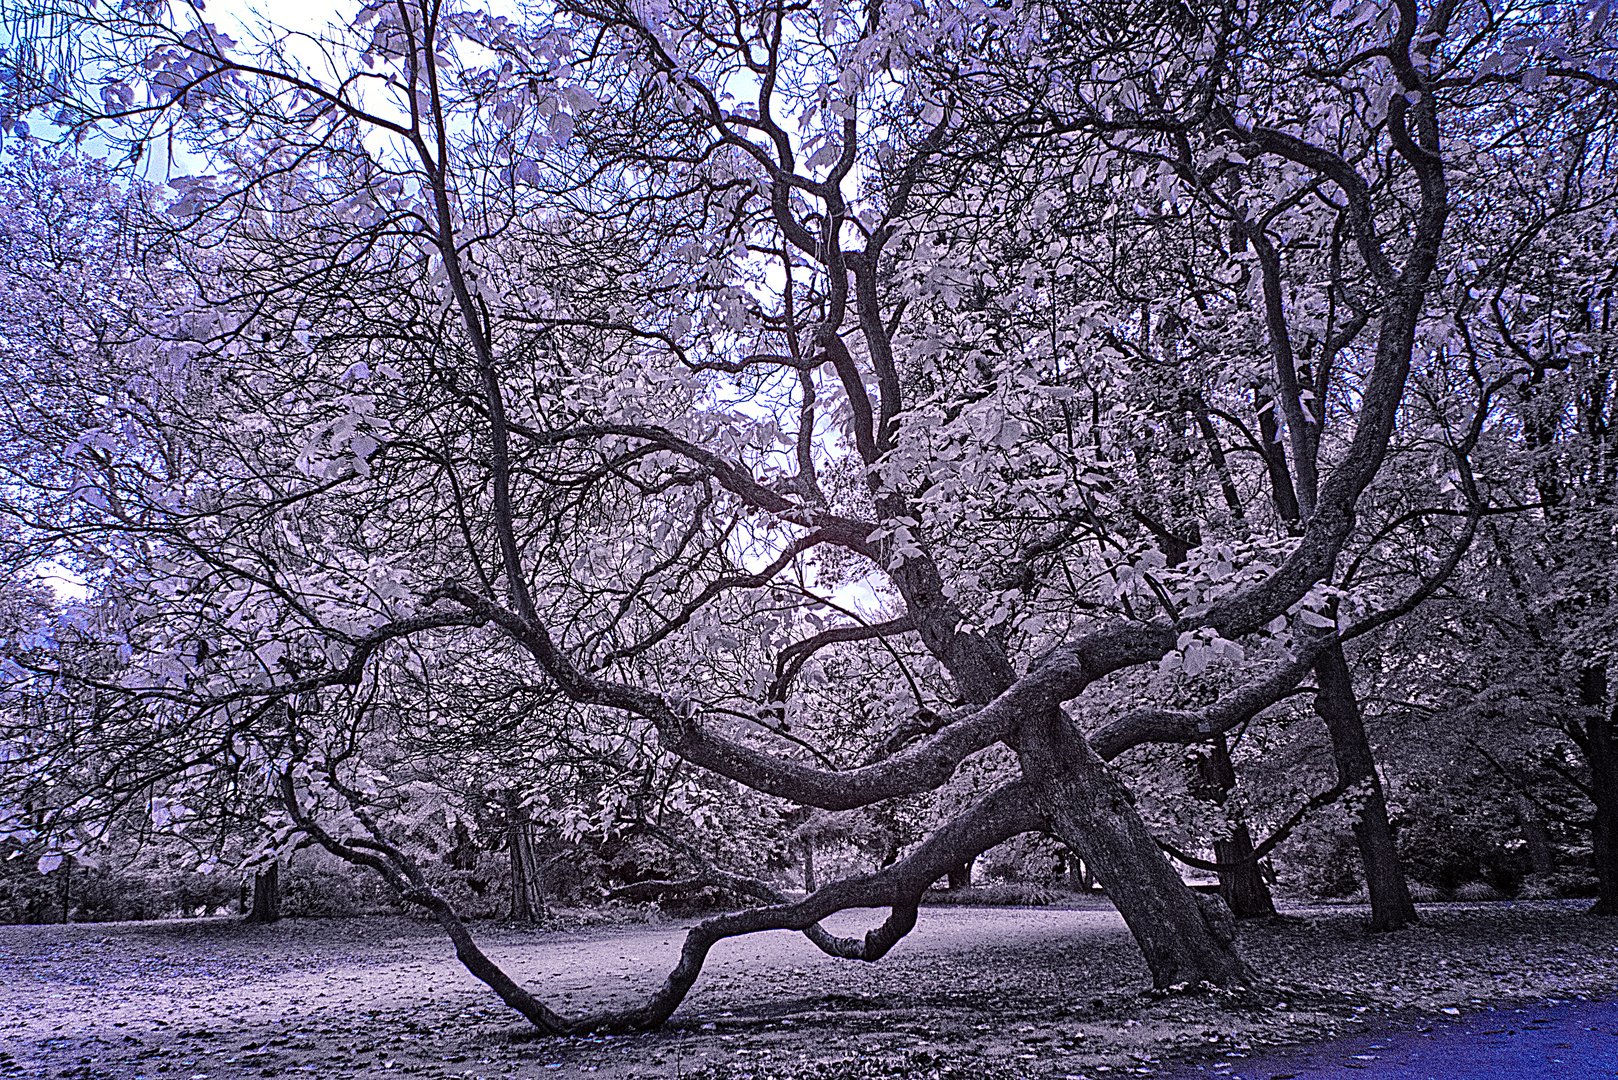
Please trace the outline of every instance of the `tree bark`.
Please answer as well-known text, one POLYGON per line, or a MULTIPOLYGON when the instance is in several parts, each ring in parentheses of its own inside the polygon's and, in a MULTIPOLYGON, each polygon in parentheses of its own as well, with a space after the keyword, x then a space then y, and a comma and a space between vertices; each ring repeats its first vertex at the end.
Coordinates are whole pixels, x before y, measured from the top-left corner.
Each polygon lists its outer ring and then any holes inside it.
POLYGON ((1083 859, 1125 921, 1144 954, 1156 988, 1164 990, 1205 985, 1236 987, 1249 983, 1253 976, 1234 948, 1234 922, 1221 900, 1199 898, 1171 867, 1133 806, 1127 789, 1077 731, 1073 730, 1060 707, 1022 725, 1016 747, 1024 773, 1035 785, 1036 796, 1058 836, 1083 859))
MULTIPOLYGON (((1219 894, 1237 919, 1265 917, 1276 915, 1273 898, 1261 875, 1257 859, 1253 858, 1254 846, 1249 827, 1238 811, 1228 810, 1227 815, 1232 827, 1231 835, 1214 840, 1215 861, 1218 866, 1219 894)), ((1223 732, 1212 739, 1209 753, 1200 758, 1198 764, 1199 779, 1210 800, 1219 806, 1226 807, 1237 780, 1226 737, 1223 732)))
POLYGON ((511 875, 511 903, 510 916, 513 922, 533 923, 542 921, 549 915, 541 870, 533 842, 533 827, 525 810, 515 798, 508 800, 508 841, 511 875))
POLYGON ((1580 677, 1580 704, 1586 708, 1581 739, 1575 739, 1587 758, 1590 771, 1590 792, 1593 805, 1592 821, 1592 851, 1598 886, 1598 898, 1590 913, 1603 916, 1618 916, 1618 741, 1613 733, 1618 724, 1618 706, 1608 707, 1608 676, 1606 663, 1601 662, 1585 666, 1580 677))
POLYGON ((1417 916, 1399 858, 1382 788, 1376 770, 1347 663, 1340 644, 1333 643, 1317 661, 1315 670, 1319 688, 1313 705, 1328 729, 1339 784, 1361 786, 1366 792, 1353 832, 1359 849, 1371 905, 1370 928, 1374 931, 1392 931, 1417 922, 1417 916))
POLYGON ((281 919, 282 893, 279 862, 271 862, 264 868, 255 872, 251 908, 246 918, 248 923, 265 924, 273 923, 281 919))

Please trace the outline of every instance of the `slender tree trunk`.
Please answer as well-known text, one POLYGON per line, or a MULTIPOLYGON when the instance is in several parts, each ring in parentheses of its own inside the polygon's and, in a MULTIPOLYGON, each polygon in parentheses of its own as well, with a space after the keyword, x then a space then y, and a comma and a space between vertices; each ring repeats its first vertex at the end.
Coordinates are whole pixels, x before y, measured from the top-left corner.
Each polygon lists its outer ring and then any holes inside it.
POLYGON ((1545 879, 1555 872, 1555 850, 1543 818, 1529 797, 1520 791, 1513 796, 1514 805, 1521 827, 1526 852, 1529 862, 1529 877, 1535 879, 1545 879))
POLYGON ((71 910, 71 890, 73 869, 76 861, 72 855, 66 855, 62 863, 62 879, 60 897, 61 923, 66 924, 70 922, 71 910))
POLYGON ((815 864, 815 849, 813 841, 806 838, 801 843, 804 888, 807 893, 812 893, 818 890, 818 883, 815 864))
POLYGON ((1366 791, 1354 832, 1362 861, 1371 907, 1370 928, 1375 931, 1393 931, 1418 921, 1398 855, 1382 789, 1354 691, 1351 674, 1340 645, 1334 644, 1317 661, 1315 670, 1319 688, 1315 698, 1315 710, 1328 728, 1339 784, 1361 785, 1366 791))
POLYGON ((272 924, 281 918, 282 894, 279 862, 271 862, 264 868, 255 872, 251 908, 246 919, 248 923, 272 924))
MULTIPOLYGON (((1230 836, 1214 840, 1215 861, 1218 866, 1219 894, 1237 919, 1272 916, 1276 914, 1273 898, 1261 875, 1257 860, 1253 858, 1254 845, 1249 827, 1238 811, 1230 810, 1227 814, 1232 826, 1230 836)), ((1237 780, 1226 737, 1222 733, 1212 738, 1210 752, 1198 761, 1199 779, 1208 798, 1217 805, 1226 807, 1237 780)))
POLYGON ((1208 984, 1231 987, 1248 983, 1252 975, 1234 948, 1234 922, 1221 900, 1199 898, 1170 866, 1132 804, 1127 789, 1082 737, 1072 729, 1058 706, 1023 725, 1016 746, 1024 774, 1035 784, 1039 799, 1057 834, 1091 869, 1141 947, 1157 989, 1167 989, 1208 984))
POLYGON ((1618 743, 1614 730, 1618 725, 1618 704, 1610 709, 1607 702, 1608 678, 1606 663, 1589 664, 1580 674, 1580 702, 1586 710, 1581 739, 1577 741, 1587 757, 1590 770, 1590 793, 1594 805, 1592 817, 1592 849, 1598 885, 1598 899, 1590 913, 1605 916, 1618 916, 1618 743))
POLYGON ((511 875, 511 919, 516 922, 533 923, 543 921, 549 914, 539 862, 533 843, 533 827, 526 811, 516 799, 508 799, 508 841, 511 875))

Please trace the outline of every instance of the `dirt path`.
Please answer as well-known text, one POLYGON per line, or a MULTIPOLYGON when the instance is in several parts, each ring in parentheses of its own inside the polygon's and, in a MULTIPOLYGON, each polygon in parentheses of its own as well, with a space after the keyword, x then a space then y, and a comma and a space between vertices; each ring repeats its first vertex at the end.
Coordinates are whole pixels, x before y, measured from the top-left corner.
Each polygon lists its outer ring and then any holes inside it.
MULTIPOLYGON (((1254 1046, 1327 1037, 1393 1010, 1475 1007, 1471 1002, 1557 993, 1618 993, 1618 928, 1553 904, 1431 911, 1424 927, 1391 942, 1363 934, 1352 910, 1315 910, 1304 920, 1245 930, 1243 947, 1261 970, 1300 973, 1312 984, 1256 999, 1233 1011, 1200 1000, 1145 1001, 1138 996, 1146 971, 1111 909, 927 909, 917 930, 880 965, 831 961, 792 933, 767 934, 721 944, 670 1031, 635 1038, 538 1040, 461 968, 435 929, 400 918, 288 921, 268 928, 221 921, 0 928, 0 1077, 236 1079, 264 1076, 601 1077, 626 1078, 1059 1077, 1141 1075, 1189 1055, 1249 1054, 1254 1046)), ((576 1010, 632 1000, 658 981, 675 960, 682 926, 572 932, 482 931, 487 950, 555 1005, 576 1010)), ((850 912, 833 921, 832 929, 852 933, 877 918, 876 912, 850 912)))

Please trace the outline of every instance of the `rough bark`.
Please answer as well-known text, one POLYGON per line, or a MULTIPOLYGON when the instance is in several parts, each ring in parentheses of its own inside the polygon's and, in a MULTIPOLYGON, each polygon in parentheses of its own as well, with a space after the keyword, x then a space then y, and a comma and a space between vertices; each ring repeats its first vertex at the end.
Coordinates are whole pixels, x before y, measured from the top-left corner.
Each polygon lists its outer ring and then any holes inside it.
POLYGON ((1317 658, 1315 669, 1319 688, 1315 698, 1315 710, 1328 729, 1339 786, 1359 786, 1365 793, 1353 831, 1360 854, 1371 905, 1370 929, 1390 932, 1418 921, 1399 857, 1382 790, 1342 646, 1334 643, 1317 658))
POLYGON ((1542 815, 1531 799, 1519 790, 1513 797, 1513 803, 1521 828, 1527 857, 1529 861, 1529 875, 1531 879, 1545 879, 1555 872, 1555 849, 1542 815))
POLYGON ((254 875, 251 907, 245 921, 250 923, 263 924, 275 923, 282 916, 282 892, 279 863, 271 862, 264 868, 256 871, 254 875))
POLYGON ((516 922, 531 923, 543 921, 548 915, 542 868, 533 841, 533 826, 521 804, 514 799, 508 802, 508 838, 511 878, 511 919, 516 922))
POLYGON ((1119 911, 1144 954, 1156 988, 1161 990, 1208 985, 1231 988, 1251 983, 1253 976, 1234 948, 1234 922, 1221 901, 1199 898, 1171 867, 1133 806, 1126 788, 1084 739, 1073 729, 1060 709, 1054 706, 1023 726, 1016 746, 1024 773, 1035 785, 1036 796, 1055 833, 1079 854, 1119 911))

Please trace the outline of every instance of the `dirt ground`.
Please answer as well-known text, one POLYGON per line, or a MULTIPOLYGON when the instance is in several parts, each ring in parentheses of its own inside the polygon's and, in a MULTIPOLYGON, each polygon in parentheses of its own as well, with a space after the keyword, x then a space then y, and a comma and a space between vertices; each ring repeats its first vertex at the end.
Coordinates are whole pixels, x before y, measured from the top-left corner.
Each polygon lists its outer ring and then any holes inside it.
MULTIPOLYGON (((1422 927, 1384 937, 1364 933, 1363 910, 1346 907, 1295 909, 1291 919, 1242 929, 1242 950, 1274 988, 1235 1002, 1145 996, 1146 973, 1117 915, 1108 908, 932 908, 890 957, 875 965, 828 959, 797 935, 779 932, 722 943, 669 1030, 644 1037, 537 1039, 458 963, 436 928, 401 918, 290 920, 266 928, 225 920, 0 928, 0 1077, 227 1079, 282 1076, 565 1077, 755 1080, 905 1077, 985 1080, 1160 1075, 1190 1061, 1239 1061, 1265 1047, 1306 1042, 1430 1016, 1458 1016, 1491 1002, 1618 996, 1618 921, 1587 917, 1576 903, 1424 905, 1422 927)), ((578 1010, 634 999, 659 981, 674 961, 684 924, 585 931, 481 930, 486 950, 555 1007, 578 1010)), ((848 912, 830 924, 845 934, 878 919, 876 912, 848 912)))

